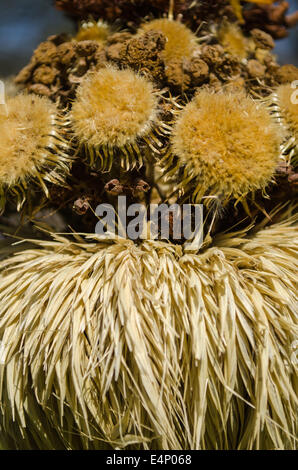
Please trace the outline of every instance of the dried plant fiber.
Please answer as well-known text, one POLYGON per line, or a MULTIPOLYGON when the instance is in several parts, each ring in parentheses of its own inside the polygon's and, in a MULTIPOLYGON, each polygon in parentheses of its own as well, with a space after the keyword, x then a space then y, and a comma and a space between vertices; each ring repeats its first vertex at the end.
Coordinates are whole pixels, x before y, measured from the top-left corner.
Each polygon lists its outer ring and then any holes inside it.
POLYGON ((145 241, 139 245, 125 239, 109 240, 89 236, 72 239, 56 235, 53 241, 36 241, 37 247, 17 253, 0 263, 0 337, 1 342, 0 409, 0 434, 2 448, 35 449, 100 449, 104 448, 153 449, 295 449, 297 444, 297 357, 293 348, 297 339, 297 232, 295 225, 296 219, 292 217, 256 231, 221 235, 213 246, 198 254, 184 253, 182 247, 155 241, 145 241))

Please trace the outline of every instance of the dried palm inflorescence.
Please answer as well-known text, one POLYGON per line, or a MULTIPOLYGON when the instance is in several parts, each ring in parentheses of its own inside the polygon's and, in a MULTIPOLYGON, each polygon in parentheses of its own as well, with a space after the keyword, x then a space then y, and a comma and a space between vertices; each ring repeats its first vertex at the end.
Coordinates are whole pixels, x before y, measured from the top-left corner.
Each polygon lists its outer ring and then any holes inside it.
POLYGON ((69 154, 70 145, 67 136, 67 122, 58 112, 54 104, 45 98, 27 95, 20 95, 8 99, 4 109, 0 115, 0 131, 1 135, 0 150, 0 193, 1 197, 0 212, 4 210, 7 197, 16 196, 19 209, 24 203, 29 184, 31 180, 48 195, 47 183, 64 184, 72 159, 69 154))
POLYGON ((35 50, 30 62, 15 79, 27 92, 8 99, 0 107, 0 186, 2 211, 8 199, 0 227, 0 449, 297 449, 297 206, 293 203, 297 158, 297 106, 291 99, 295 93, 290 84, 298 78, 295 66, 279 66, 271 52, 275 45, 266 24, 253 16, 260 9, 271 15, 285 5, 249 5, 238 1, 56 0, 58 5, 80 18, 79 34, 51 36, 35 50), (97 205, 107 202, 117 212, 118 195, 125 196, 127 203, 204 203, 202 232, 204 241, 200 249, 173 237, 173 218, 167 217, 169 237, 132 240, 109 234, 95 235, 97 205), (16 232, 27 244, 13 244, 6 234, 16 232), (21 208, 27 197, 28 201, 17 222, 15 207, 21 208), (72 234, 54 234, 69 227, 72 234), (43 230, 38 235, 32 221, 43 230))

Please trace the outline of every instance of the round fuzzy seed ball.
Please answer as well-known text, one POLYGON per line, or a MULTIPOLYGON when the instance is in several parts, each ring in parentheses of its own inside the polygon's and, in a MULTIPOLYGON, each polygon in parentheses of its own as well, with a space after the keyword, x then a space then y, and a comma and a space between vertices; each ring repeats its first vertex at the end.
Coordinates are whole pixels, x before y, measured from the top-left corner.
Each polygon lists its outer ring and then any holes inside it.
POLYGON ((13 185, 22 180, 35 174, 37 169, 44 164, 47 158, 47 153, 44 149, 50 144, 50 135, 53 129, 53 118, 56 113, 56 106, 46 98, 32 95, 19 95, 7 100, 7 104, 6 112, 2 109, 0 115, 0 184, 13 185))
POLYGON ((74 132, 80 143, 96 146, 106 145, 118 147, 123 147, 148 133, 157 115, 158 100, 152 85, 149 81, 130 70, 119 70, 111 68, 106 68, 89 75, 78 88, 76 101, 74 102, 71 114, 74 132))
POLYGON ((172 151, 178 158, 181 165, 185 166, 186 174, 194 179, 195 193, 201 195, 218 195, 225 199, 231 197, 243 197, 246 193, 259 189, 264 189, 273 177, 278 160, 280 141, 279 131, 266 110, 242 93, 227 94, 221 93, 213 94, 203 90, 186 106, 175 126, 172 139, 172 151))
POLYGON ((192 31, 183 24, 177 21, 166 19, 156 19, 142 25, 141 31, 145 31, 145 32, 154 30, 159 31, 166 37, 167 41, 163 55, 166 63, 174 60, 176 61, 185 57, 190 58, 195 50, 196 44, 196 37, 192 31))

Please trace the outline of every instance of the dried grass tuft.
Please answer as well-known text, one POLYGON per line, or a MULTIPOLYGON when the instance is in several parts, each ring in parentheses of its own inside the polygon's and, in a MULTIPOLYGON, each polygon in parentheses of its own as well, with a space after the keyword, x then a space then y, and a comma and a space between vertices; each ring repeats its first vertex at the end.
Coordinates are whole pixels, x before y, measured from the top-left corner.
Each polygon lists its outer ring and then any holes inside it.
POLYGON ((297 216, 268 226, 219 236, 212 247, 199 254, 184 253, 182 247, 155 241, 145 241, 139 246, 125 239, 112 240, 77 236, 75 240, 56 235, 53 241, 34 242, 39 247, 21 252, 0 263, 0 303, 1 373, 0 377, 1 415, 0 421, 2 446, 6 448, 74 449, 83 448, 200 449, 295 449, 297 441, 297 357, 295 350, 298 329, 297 320, 297 216))

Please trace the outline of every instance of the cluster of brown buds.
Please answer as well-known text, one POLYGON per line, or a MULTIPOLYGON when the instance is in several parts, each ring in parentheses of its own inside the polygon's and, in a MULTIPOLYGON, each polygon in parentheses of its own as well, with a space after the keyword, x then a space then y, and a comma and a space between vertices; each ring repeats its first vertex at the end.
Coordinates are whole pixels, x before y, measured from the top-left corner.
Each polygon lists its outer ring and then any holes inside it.
POLYGON ((288 36, 288 29, 294 27, 298 21, 298 11, 294 12, 293 14, 287 15, 289 8, 289 2, 285 1, 279 1, 276 5, 276 2, 271 4, 263 4, 260 0, 260 4, 255 5, 251 8, 244 11, 243 14, 248 29, 259 27, 267 32, 276 39, 281 39, 288 36))

